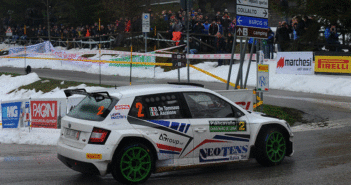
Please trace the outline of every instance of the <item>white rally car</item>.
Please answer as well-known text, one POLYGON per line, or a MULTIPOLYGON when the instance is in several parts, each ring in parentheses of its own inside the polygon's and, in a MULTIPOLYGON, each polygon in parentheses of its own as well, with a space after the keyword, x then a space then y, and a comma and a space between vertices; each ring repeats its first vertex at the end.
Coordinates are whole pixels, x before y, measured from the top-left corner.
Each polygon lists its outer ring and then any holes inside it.
POLYGON ((61 135, 58 142, 58 158, 67 166, 82 173, 104 175, 111 173, 115 179, 123 183, 136 183, 146 181, 152 173, 212 165, 220 163, 226 164, 231 162, 242 161, 254 158, 264 166, 272 166, 281 163, 285 156, 293 155, 293 135, 286 121, 248 112, 228 99, 210 90, 198 86, 167 84, 162 85, 146 85, 119 87, 115 89, 107 89, 102 92, 87 92, 83 89, 65 90, 67 97, 77 93, 87 96, 62 119, 61 135))

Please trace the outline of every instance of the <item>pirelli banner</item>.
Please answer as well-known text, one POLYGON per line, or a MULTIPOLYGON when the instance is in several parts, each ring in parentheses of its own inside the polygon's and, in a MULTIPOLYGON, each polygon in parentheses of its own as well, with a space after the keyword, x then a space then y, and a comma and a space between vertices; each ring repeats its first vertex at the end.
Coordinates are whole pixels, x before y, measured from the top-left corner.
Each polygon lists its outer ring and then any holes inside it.
POLYGON ((315 59, 315 72, 318 73, 336 73, 351 74, 351 65, 350 60, 351 62, 351 57, 349 56, 317 56, 316 54, 315 59))
POLYGON ((276 72, 278 74, 294 74, 309 75, 313 75, 314 73, 314 67, 313 52, 278 52, 276 72))

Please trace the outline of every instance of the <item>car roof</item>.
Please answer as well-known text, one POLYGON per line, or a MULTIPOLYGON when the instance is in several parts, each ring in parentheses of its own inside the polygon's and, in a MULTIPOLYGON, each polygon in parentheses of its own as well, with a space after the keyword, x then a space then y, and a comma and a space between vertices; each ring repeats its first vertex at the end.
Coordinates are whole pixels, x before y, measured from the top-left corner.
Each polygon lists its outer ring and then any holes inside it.
POLYGON ((125 86, 117 87, 116 89, 114 88, 101 89, 96 91, 97 92, 107 91, 111 96, 114 96, 118 98, 125 97, 131 97, 143 95, 154 94, 172 92, 181 92, 198 91, 213 92, 209 90, 201 87, 186 85, 163 84, 148 84, 146 85, 139 85, 125 86))

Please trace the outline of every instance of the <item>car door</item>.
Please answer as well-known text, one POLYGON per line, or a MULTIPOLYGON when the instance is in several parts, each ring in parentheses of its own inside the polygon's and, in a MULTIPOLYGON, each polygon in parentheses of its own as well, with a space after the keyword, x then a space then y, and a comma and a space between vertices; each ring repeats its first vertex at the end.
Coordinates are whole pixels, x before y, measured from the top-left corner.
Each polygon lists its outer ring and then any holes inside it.
POLYGON ((183 93, 191 114, 190 123, 193 127, 194 139, 194 148, 189 152, 186 155, 193 153, 195 164, 199 164, 215 162, 223 162, 247 159, 248 158, 250 134, 249 126, 247 124, 247 119, 244 113, 235 106, 224 100, 217 95, 205 92, 188 92, 183 93))
POLYGON ((193 143, 193 135, 188 118, 187 113, 184 109, 180 93, 161 93, 159 94, 145 95, 136 97, 133 103, 129 114, 128 121, 132 124, 134 128, 138 130, 146 137, 153 141, 156 145, 158 149, 158 158, 163 165, 174 165, 193 164, 192 155, 184 157, 185 153, 192 149, 193 143))

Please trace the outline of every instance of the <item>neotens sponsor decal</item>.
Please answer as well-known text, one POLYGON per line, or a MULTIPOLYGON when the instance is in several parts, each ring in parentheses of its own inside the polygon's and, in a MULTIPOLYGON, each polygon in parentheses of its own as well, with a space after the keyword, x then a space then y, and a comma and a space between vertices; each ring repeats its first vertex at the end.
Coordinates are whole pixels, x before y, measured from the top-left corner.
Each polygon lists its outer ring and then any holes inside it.
POLYGON ((130 109, 130 105, 116 105, 115 108, 115 110, 129 110, 130 109))
POLYGON ((168 134, 160 134, 159 139, 159 140, 167 142, 173 144, 178 145, 178 144, 182 145, 184 144, 179 142, 181 141, 174 139, 170 138, 166 135, 168 134))
POLYGON ((119 114, 121 113, 115 113, 111 114, 111 119, 124 119, 127 117, 124 115, 119 114))
POLYGON ((246 155, 245 155, 248 151, 248 145, 245 145, 241 146, 234 146, 224 147, 208 148, 200 149, 199 154, 199 158, 200 162, 210 162, 217 161, 234 160, 238 160, 241 158, 246 158, 246 155))
POLYGON ((243 121, 238 122, 238 121, 233 120, 230 120, 226 121, 209 121, 209 124, 210 132, 231 132, 242 131, 246 131, 246 123, 243 121))

